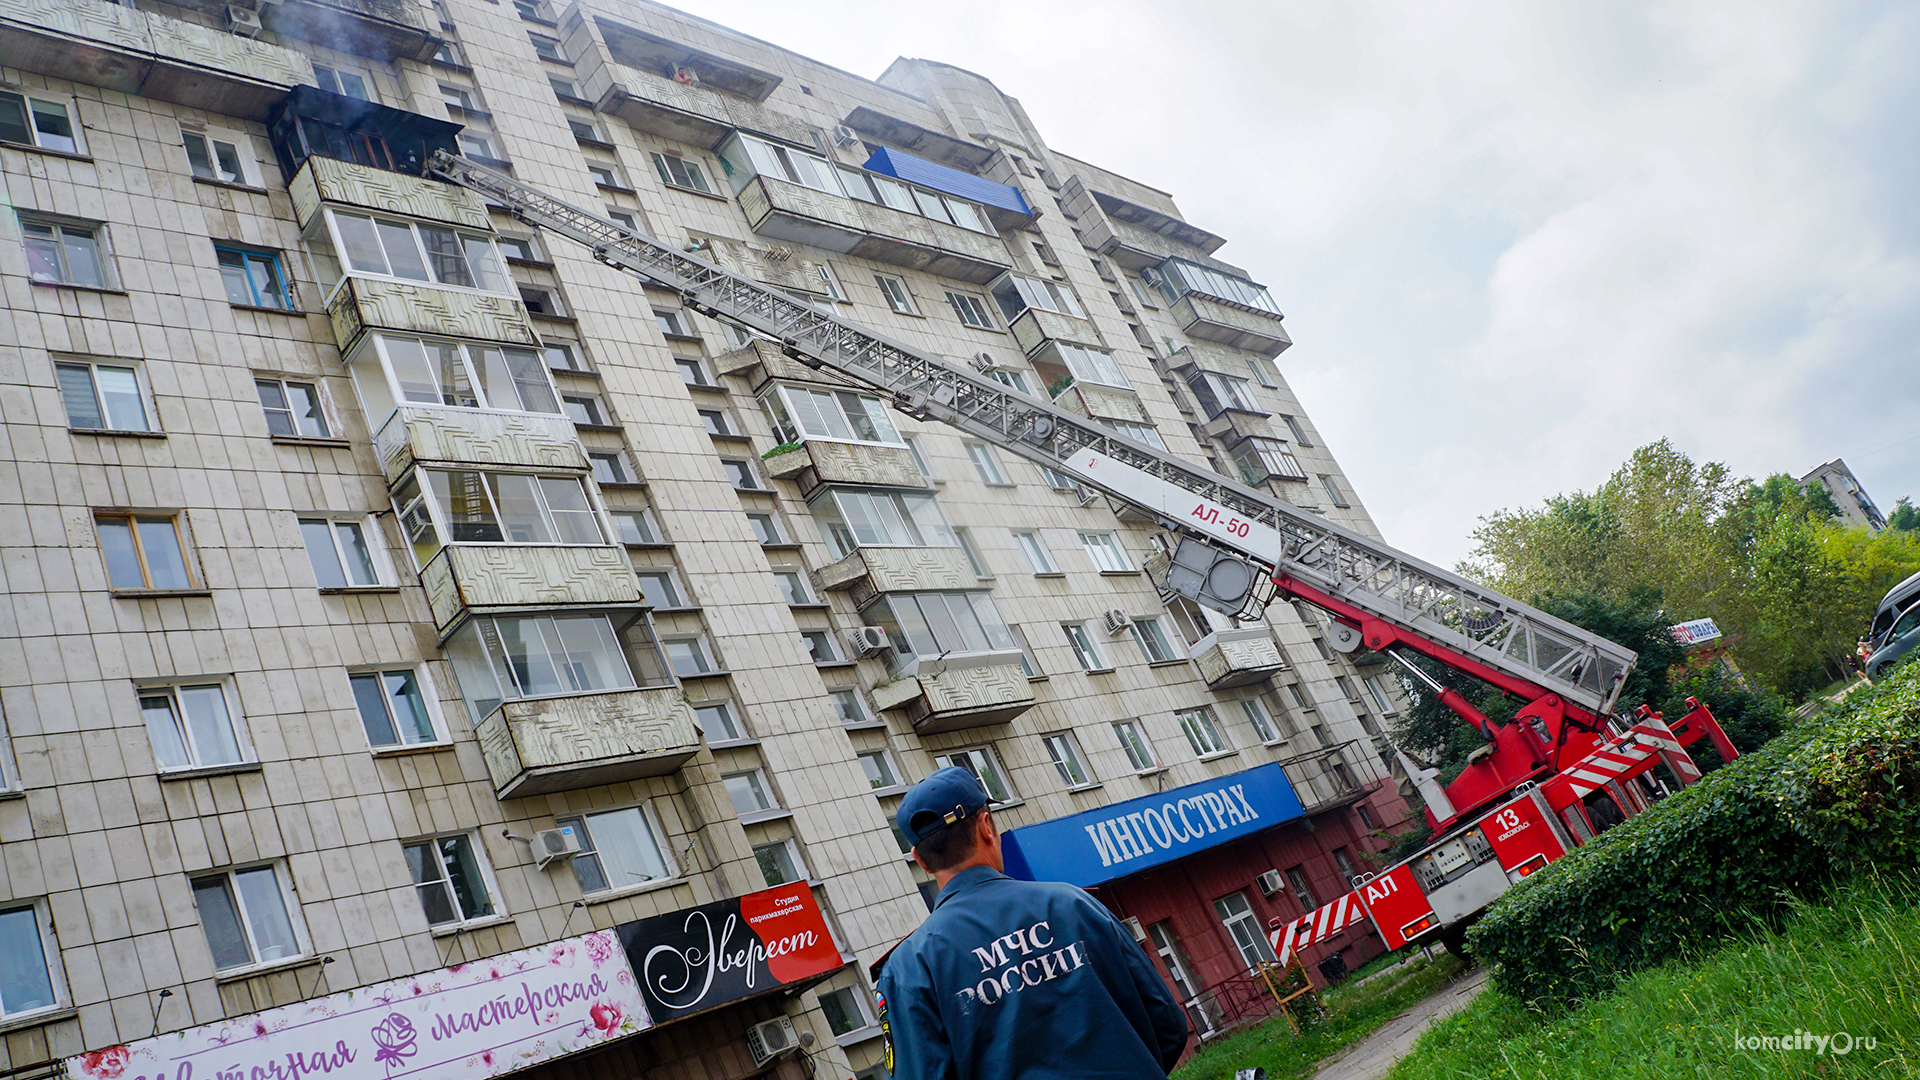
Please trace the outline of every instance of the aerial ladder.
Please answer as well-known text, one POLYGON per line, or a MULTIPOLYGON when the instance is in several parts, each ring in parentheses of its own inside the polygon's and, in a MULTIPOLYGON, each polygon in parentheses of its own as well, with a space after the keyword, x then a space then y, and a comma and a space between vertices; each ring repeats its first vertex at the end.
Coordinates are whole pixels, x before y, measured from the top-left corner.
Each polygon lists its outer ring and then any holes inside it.
POLYGON ((598 261, 679 295, 686 307, 768 338, 797 362, 876 389, 907 416, 939 422, 1056 471, 1156 521, 1168 536, 1162 588, 1238 619, 1252 621, 1275 599, 1305 600, 1331 615, 1330 644, 1346 653, 1365 646, 1400 663, 1486 740, 1465 772, 1445 789, 1427 786, 1429 823, 1441 838, 1479 821, 1524 787, 1575 774, 1594 755, 1628 744, 1646 751, 1634 760, 1642 771, 1664 761, 1683 785, 1700 775, 1683 748, 1708 737, 1728 760, 1737 754, 1704 707, 1670 727, 1649 713, 1630 726, 1611 715, 1636 653, 1586 630, 1150 445, 691 255, 444 149, 426 163, 427 174, 472 190, 518 219, 585 246, 598 261), (1411 661, 1420 655, 1482 680, 1525 702, 1513 723, 1500 726, 1411 661))

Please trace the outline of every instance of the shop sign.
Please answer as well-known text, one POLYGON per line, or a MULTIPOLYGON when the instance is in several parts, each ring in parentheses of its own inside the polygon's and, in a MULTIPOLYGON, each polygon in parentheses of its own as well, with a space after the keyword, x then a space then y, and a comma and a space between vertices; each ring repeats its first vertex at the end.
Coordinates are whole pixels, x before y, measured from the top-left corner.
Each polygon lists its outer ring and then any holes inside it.
POLYGON ((649 1014, 661 1024, 834 971, 845 963, 807 883, 796 883, 621 925, 616 928, 643 993, 649 1014))
POLYGON ((1684 645, 1699 644, 1722 637, 1715 621, 1709 618, 1689 621, 1671 626, 1672 635, 1677 642, 1684 645))
POLYGON ((1002 837, 1007 874, 1027 880, 1062 881, 1086 887, 1133 874, 1247 836, 1304 815, 1303 807, 1279 763, 1270 763, 1234 774, 1011 830, 1002 837))
POLYGON ((571 1054, 651 1026, 615 931, 608 930, 442 969, 67 1058, 65 1068, 72 1080, 320 1080, 398 1080, 405 1076, 436 1080, 481 1080, 571 1054))

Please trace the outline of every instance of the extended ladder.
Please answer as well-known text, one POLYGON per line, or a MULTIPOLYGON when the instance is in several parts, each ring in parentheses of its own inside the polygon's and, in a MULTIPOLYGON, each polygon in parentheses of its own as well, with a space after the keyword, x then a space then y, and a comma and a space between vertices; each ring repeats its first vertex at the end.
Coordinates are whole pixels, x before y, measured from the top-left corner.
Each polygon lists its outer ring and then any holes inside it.
POLYGON ((895 407, 917 418, 936 420, 1057 471, 1158 518, 1165 528, 1203 537, 1275 574, 1288 575, 1388 623, 1415 633, 1520 680, 1557 693, 1605 718, 1636 654, 1589 632, 1320 517, 1110 430, 1095 422, 898 342, 547 195, 504 174, 442 150, 427 163, 427 173, 475 191, 526 222, 581 243, 600 261, 676 293, 694 310, 738 324, 779 342, 785 354, 815 369, 822 367, 888 393, 895 407))

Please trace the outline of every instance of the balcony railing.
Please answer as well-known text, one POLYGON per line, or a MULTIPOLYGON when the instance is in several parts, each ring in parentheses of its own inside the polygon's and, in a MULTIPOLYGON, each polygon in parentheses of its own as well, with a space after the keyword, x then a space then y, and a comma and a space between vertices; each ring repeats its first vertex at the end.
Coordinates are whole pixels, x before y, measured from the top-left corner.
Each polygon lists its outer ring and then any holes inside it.
POLYGON ((482 340, 539 349, 541 342, 520 299, 494 294, 443 288, 428 284, 349 276, 336 286, 327 308, 339 351, 349 353, 362 334, 370 330, 388 330, 403 333, 482 340))
POLYGON ((927 657, 915 671, 873 689, 874 705, 883 710, 900 710, 909 720, 917 733, 926 734, 1006 723, 1032 707, 1037 701, 1021 665, 1021 654, 1016 650, 951 656, 937 661, 927 657))
POLYGON ((1379 769, 1361 764, 1363 760, 1373 760, 1370 754, 1363 759, 1361 755, 1362 740, 1350 740, 1296 755, 1280 762, 1302 803, 1306 813, 1311 814, 1356 800, 1363 796, 1382 778, 1379 769))
POLYGON ((1262 626, 1245 629, 1217 631, 1195 643, 1192 652, 1194 661, 1211 689, 1220 690, 1250 685, 1267 680, 1285 668, 1285 663, 1270 632, 1262 626))
POLYGON ((1270 358, 1276 356, 1291 345, 1291 340, 1284 327, 1280 315, 1188 290, 1173 304, 1170 313, 1177 324, 1191 337, 1244 349, 1270 358))
POLYGON ((479 198, 463 187, 329 157, 311 156, 305 160, 289 186, 297 221, 304 230, 325 203, 339 204, 491 232, 493 223, 479 198))
POLYGON ((678 686, 504 702, 475 728, 497 796, 502 799, 540 795, 673 773, 696 755, 701 745, 692 710, 678 686))
POLYGON ((844 484, 920 488, 928 485, 907 447, 844 442, 815 438, 766 459, 765 466, 768 475, 778 478, 794 478, 805 497, 824 484, 844 484))
POLYGON ((349 50, 389 61, 397 59, 425 61, 431 58, 443 43, 428 24, 430 7, 413 0, 272 0, 260 6, 263 26, 279 35, 332 47, 342 47, 342 41, 350 42, 349 50))
POLYGON ((978 589, 980 582, 962 549, 955 547, 869 547, 860 548, 843 558, 818 570, 816 575, 821 588, 830 591, 847 591, 856 608, 880 593, 978 589))
POLYGON ((419 574, 437 627, 444 633, 468 613, 497 613, 572 606, 636 604, 642 600, 639 584, 624 548, 607 546, 483 544, 444 546, 419 574))
POLYGON ((889 207, 816 190, 762 175, 754 177, 739 193, 739 201, 751 228, 758 234, 976 283, 986 283, 1007 270, 1010 264, 1005 246, 998 238, 889 207))
POLYGON ((563 415, 508 412, 418 404, 402 404, 382 426, 373 441, 389 486, 396 483, 417 464, 512 466, 585 473, 589 467, 572 421, 563 415))
POLYGON ((582 82, 582 92, 601 112, 620 118, 637 131, 711 150, 735 128, 757 131, 803 145, 811 145, 811 130, 803 120, 772 110, 763 104, 683 83, 610 61, 590 66, 582 82))

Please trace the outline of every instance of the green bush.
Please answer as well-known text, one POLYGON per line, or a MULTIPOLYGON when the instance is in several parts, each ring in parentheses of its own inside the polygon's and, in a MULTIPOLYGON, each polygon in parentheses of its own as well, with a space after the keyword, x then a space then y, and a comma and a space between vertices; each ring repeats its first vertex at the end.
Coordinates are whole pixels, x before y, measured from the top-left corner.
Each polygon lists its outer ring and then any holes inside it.
POLYGON ((1504 894, 1468 934, 1471 946, 1496 965, 1494 985, 1522 1001, 1573 1002, 1606 990, 1627 975, 1759 920, 1772 921, 1797 897, 1817 896, 1836 877, 1871 864, 1910 865, 1920 860, 1920 664, 1778 737, 1571 853, 1504 894))
MULTIPOLYGON (((1685 701, 1690 697, 1706 704, 1735 747, 1743 754, 1757 750, 1787 727, 1791 721, 1791 709, 1778 694, 1731 674, 1718 664, 1689 670, 1673 681, 1659 707, 1667 718, 1676 722, 1689 711, 1685 701)), ((1723 764, 1719 755, 1709 742, 1703 741, 1690 748, 1704 771, 1723 764)))

